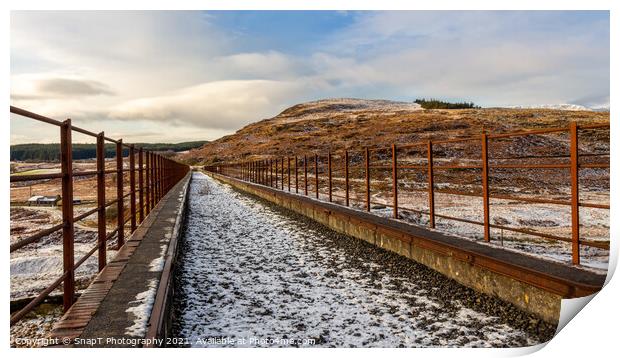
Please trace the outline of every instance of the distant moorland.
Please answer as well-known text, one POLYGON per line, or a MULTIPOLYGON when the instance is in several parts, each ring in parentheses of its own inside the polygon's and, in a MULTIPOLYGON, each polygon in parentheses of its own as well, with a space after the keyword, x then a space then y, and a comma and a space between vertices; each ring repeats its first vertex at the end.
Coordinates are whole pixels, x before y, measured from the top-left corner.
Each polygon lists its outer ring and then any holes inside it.
MULTIPOLYGON (((58 143, 40 144, 33 143, 27 144, 10 145, 10 161, 58 161, 60 156, 60 148, 58 143)), ((192 141, 173 144, 174 143, 134 143, 136 147, 141 147, 147 150, 159 152, 181 152, 200 147, 207 143, 207 141, 192 141)), ((96 148, 95 144, 73 144, 73 159, 90 159, 96 157, 96 148)), ((116 154, 116 146, 112 143, 105 144, 106 157, 114 157, 116 154)), ((128 155, 128 149, 124 147, 123 154, 124 156, 128 155)))

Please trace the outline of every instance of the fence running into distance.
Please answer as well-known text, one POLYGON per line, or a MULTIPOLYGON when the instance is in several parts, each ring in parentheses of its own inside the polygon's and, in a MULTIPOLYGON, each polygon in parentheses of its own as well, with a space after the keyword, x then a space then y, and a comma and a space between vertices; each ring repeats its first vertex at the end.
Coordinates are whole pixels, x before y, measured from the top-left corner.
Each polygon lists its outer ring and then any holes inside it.
POLYGON ((580 246, 589 246, 609 251, 609 240, 591 240, 580 238, 580 228, 579 207, 609 210, 609 203, 582 202, 579 196, 579 169, 605 170, 604 179, 609 180, 609 164, 608 141, 606 151, 602 153, 580 153, 578 137, 585 132, 596 132, 609 133, 609 123, 580 125, 573 122, 567 127, 522 131, 510 133, 486 134, 464 138, 440 140, 430 140, 414 143, 394 144, 389 147, 373 148, 365 147, 360 150, 348 150, 292 156, 279 156, 274 158, 206 166, 205 170, 247 181, 309 196, 347 206, 353 201, 363 205, 366 211, 371 211, 371 205, 375 204, 391 208, 393 218, 400 219, 399 210, 414 212, 428 218, 427 226, 434 229, 437 218, 483 227, 483 239, 487 242, 491 241, 491 229, 499 229, 546 239, 563 241, 570 244, 573 265, 580 265, 580 246), (490 199, 496 199, 536 204, 569 206, 571 216, 570 237, 542 232, 526 227, 516 227, 490 221, 490 199), (570 200, 551 199, 544 197, 526 197, 491 191, 489 170, 523 170, 542 171, 559 169, 561 178, 570 181, 570 200), (569 152, 554 155, 522 156, 490 158, 488 149, 492 141, 508 140, 530 136, 543 136, 548 135, 568 135, 569 152), (481 198, 482 221, 440 214, 436 210, 435 197, 436 193, 481 198), (458 171, 456 175, 474 170, 478 192, 452 190, 439 187, 435 181, 440 172, 458 171), (424 192, 427 197, 425 210, 401 205, 398 198, 404 192, 424 192), (409 186, 403 188, 398 184, 406 171, 423 173, 422 189, 409 186), (472 152, 472 146, 476 146, 472 153, 479 153, 474 163, 470 160, 464 164, 458 162, 459 153, 468 150, 472 152), (448 157, 441 160, 436 157, 438 147, 459 144, 467 146, 456 150, 444 150, 448 157), (378 184, 384 189, 391 187, 381 203, 372 195, 378 184), (405 160, 400 157, 414 152, 422 155, 415 160, 405 160), (537 163, 515 163, 510 160, 535 158, 537 163), (560 158, 561 162, 539 162, 550 158, 560 158), (379 180, 377 172, 388 172, 379 180))
POLYGON ((10 106, 10 113, 60 127, 60 159, 61 169, 60 173, 29 175, 10 175, 10 182, 36 181, 54 179, 61 179, 61 198, 62 222, 10 245, 10 253, 25 247, 57 231, 62 230, 63 246, 63 274, 19 311, 11 315, 11 326, 18 322, 63 283, 63 304, 65 312, 75 303, 75 270, 96 252, 98 252, 98 270, 101 271, 107 264, 106 252, 107 242, 116 237, 118 250, 125 244, 125 227, 129 226, 130 233, 134 232, 136 228, 170 189, 190 171, 188 166, 174 161, 156 153, 137 148, 130 144, 123 143, 122 139, 113 139, 105 136, 104 132, 94 133, 72 125, 70 119, 59 121, 15 107, 10 106), (72 131, 96 138, 96 170, 74 172, 72 156, 72 131), (97 245, 76 262, 74 255, 74 223, 82 220, 97 213, 97 245), (78 177, 88 177, 96 176, 97 207, 74 217, 73 178, 78 177), (111 170, 105 168, 105 150, 104 145, 106 141, 116 143, 116 168, 111 170), (116 175, 116 198, 106 202, 105 177, 110 174, 116 175), (117 225, 113 231, 107 233, 106 218, 106 208, 116 205, 117 209, 117 225), (125 193, 123 187, 123 173, 129 173, 130 192, 125 193), (123 148, 129 149, 129 166, 124 169, 123 148), (125 201, 127 197, 130 214, 125 219, 125 201))

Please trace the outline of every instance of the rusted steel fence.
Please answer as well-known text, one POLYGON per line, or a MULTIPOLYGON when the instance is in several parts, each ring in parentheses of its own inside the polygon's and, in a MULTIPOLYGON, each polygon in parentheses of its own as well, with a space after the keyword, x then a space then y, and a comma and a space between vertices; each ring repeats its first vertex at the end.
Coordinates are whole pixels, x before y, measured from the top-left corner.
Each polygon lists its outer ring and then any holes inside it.
POLYGON ((107 262, 107 243, 116 237, 118 250, 125 244, 126 228, 132 234, 167 192, 189 172, 189 166, 171 160, 153 152, 105 136, 103 132, 95 133, 72 125, 70 119, 59 121, 15 107, 10 106, 11 113, 59 127, 60 131, 61 173, 29 175, 11 175, 10 183, 18 182, 57 179, 61 179, 62 223, 11 244, 10 253, 37 242, 56 231, 62 230, 63 244, 63 274, 19 311, 11 315, 10 324, 14 325, 31 311, 59 286, 63 283, 63 305, 66 312, 75 302, 75 270, 97 251, 99 272, 105 267, 107 262), (72 132, 77 132, 96 139, 96 170, 74 172, 72 156, 72 132), (74 223, 97 213, 97 245, 76 262, 74 255, 74 223), (96 178, 96 208, 74 217, 74 193, 73 186, 74 178, 92 176, 96 178), (115 169, 105 169, 105 141, 116 144, 115 169), (116 175, 116 199, 106 201, 105 175, 116 175), (116 205, 117 224, 115 229, 108 233, 106 223, 106 209, 116 205), (124 191, 123 176, 129 174, 129 192, 124 191), (128 158, 123 158, 123 149, 128 149, 128 158), (125 217, 127 205, 130 213, 125 217))
POLYGON ((592 208, 609 210, 609 204, 581 200, 579 176, 582 170, 606 170, 605 180, 609 181, 609 123, 578 125, 573 121, 568 127, 493 134, 484 133, 476 137, 424 141, 415 143, 392 144, 388 147, 368 147, 319 153, 288 155, 266 159, 206 166, 205 170, 347 206, 354 204, 359 208, 370 212, 373 205, 390 208, 392 217, 399 220, 401 211, 412 212, 427 218, 426 225, 434 229, 438 220, 454 221, 483 227, 481 239, 489 243, 492 239, 492 229, 503 230, 550 240, 557 240, 570 243, 572 249, 571 256, 573 265, 580 265, 580 247, 589 246, 609 251, 609 241, 583 239, 580 234, 580 208, 592 208), (507 226, 490 220, 492 211, 491 199, 522 203, 566 206, 571 210, 571 234, 564 236, 536 231, 526 227, 507 226), (546 197, 517 195, 492 189, 494 175, 506 171, 540 171, 557 170, 556 178, 570 181, 569 199, 555 199, 546 197), (565 136, 563 141, 569 145, 565 153, 545 153, 544 143, 540 148, 538 155, 493 156, 490 147, 501 142, 527 137, 543 137, 548 135, 565 136), (481 221, 447 215, 437 212, 436 198, 438 194, 480 198, 481 221), (604 132, 606 148, 604 152, 579 153, 579 136, 585 132, 604 132), (462 177, 469 183, 464 190, 455 190, 439 186, 436 181, 439 177, 445 179, 448 171, 454 177, 462 177), (402 204, 402 195, 426 197, 425 207, 411 207, 402 204), (466 158, 462 153, 469 153, 475 157, 466 158), (524 159, 535 163, 523 163, 524 159))

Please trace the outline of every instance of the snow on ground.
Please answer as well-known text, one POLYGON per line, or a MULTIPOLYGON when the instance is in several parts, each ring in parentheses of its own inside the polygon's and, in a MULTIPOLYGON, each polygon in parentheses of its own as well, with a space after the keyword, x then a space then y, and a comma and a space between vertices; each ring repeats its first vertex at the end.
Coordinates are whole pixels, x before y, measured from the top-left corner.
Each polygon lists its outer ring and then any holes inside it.
POLYGON ((10 327, 10 347, 39 347, 55 343, 47 341, 49 333, 52 329, 53 325, 58 321, 63 314, 63 309, 62 304, 53 304, 45 303, 40 305, 14 325, 10 327))
MULTIPOLYGON (((21 249, 10 254, 11 298, 12 300, 35 296, 46 288, 63 274, 63 245, 54 243, 41 246, 34 244, 27 249, 21 249)), ((78 288, 85 288, 90 280, 94 277, 98 269, 97 254, 95 253, 84 262, 74 273, 78 288)), ((96 233, 75 231, 76 233, 89 241, 74 244, 74 256, 76 262, 90 251, 96 244, 96 233)), ((62 290, 62 286, 58 290, 62 290)))
MULTIPOLYGON (((494 224, 516 228, 527 228, 533 231, 567 238, 571 238, 571 212, 568 206, 544 204, 535 204, 509 200, 490 199, 490 222, 494 224)), ((572 252, 571 243, 552 239, 541 238, 521 233, 491 228, 491 244, 530 255, 570 265, 572 252)), ((482 198, 439 193, 435 193, 435 213, 478 222, 483 222, 482 198)), ((580 238, 593 241, 609 241, 610 215, 607 209, 581 207, 580 212, 580 238)), ((411 210, 428 212, 428 194, 408 190, 399 191, 399 214, 402 220, 408 223, 428 227, 428 215, 417 213, 411 210)), ((483 226, 436 217, 436 230, 479 242, 483 242, 483 226)), ((582 267, 605 274, 607 270, 610 251, 582 245, 580 253, 582 267)), ((370 201, 387 205, 372 204, 371 209, 372 213, 389 218, 393 217, 391 193, 373 192, 370 201)), ((591 190, 584 188, 580 193, 580 201, 585 202, 609 204, 609 191, 591 190)), ((351 206, 359 210, 366 210, 364 193, 350 192, 351 206)), ((563 196, 545 195, 544 199, 570 200, 563 196)), ((334 194, 343 197, 345 192, 341 189, 335 187, 334 194)), ((329 198, 326 193, 321 193, 320 199, 325 201, 329 198)), ((343 205, 343 200, 337 197, 336 201, 343 205)), ((311 190, 310 197, 315 194, 311 190)))
POLYGON ((279 115, 275 122, 285 122, 289 123, 315 119, 324 118, 332 113, 336 115, 346 114, 353 117, 371 112, 375 115, 393 115, 398 112, 420 111, 422 108, 419 104, 411 102, 404 102, 384 100, 373 100, 350 98, 335 98, 315 101, 307 102, 302 105, 302 113, 295 112, 294 116, 283 115, 279 115))
MULTIPOLYGON (((402 267, 394 263, 394 255, 355 239, 334 238, 322 228, 292 218, 268 205, 235 191, 231 187, 197 172, 192 180, 185 234, 181 246, 175 298, 173 336, 187 338, 193 346, 214 346, 229 345, 207 340, 219 337, 233 338, 233 346, 288 346, 281 339, 298 340, 313 339, 316 346, 392 347, 405 346, 520 346, 540 343, 539 339, 523 330, 508 325, 506 320, 480 310, 473 310, 463 303, 472 292, 464 295, 454 293, 446 288, 455 283, 408 260, 402 267)), ((506 303, 496 302, 503 311, 506 303)), ((459 285, 455 290, 468 290, 459 285)))
POLYGON ((145 337, 147 325, 155 299, 158 282, 158 279, 151 279, 148 283, 148 288, 147 290, 136 295, 135 300, 130 302, 131 307, 126 310, 127 313, 131 313, 134 317, 133 322, 135 323, 124 331, 126 335, 138 337, 145 337))
POLYGON ((580 111, 591 111, 594 109, 582 105, 565 103, 559 104, 553 104, 531 105, 521 105, 509 106, 506 108, 523 109, 550 109, 557 110, 580 111))
MULTIPOLYGON (((35 296, 46 288, 63 274, 63 254, 62 231, 59 230, 40 240, 10 253, 10 267, 11 301, 35 296)), ((61 222, 61 212, 58 208, 42 207, 13 207, 11 211, 11 243, 17 242, 39 231, 53 226, 61 222)), ((96 245, 97 235, 96 229, 76 223, 75 228, 74 257, 76 262, 84 256, 96 245)), ((93 253, 76 271, 75 276, 78 290, 85 288, 98 270, 97 254, 93 253)), ((91 207, 76 208, 75 215, 88 211, 91 207)), ((53 294, 59 294, 62 287, 61 285, 53 294)), ((108 257, 114 256, 115 251, 108 252, 108 257)))
MULTIPOLYGON (((509 227, 526 228, 539 232, 569 238, 571 237, 571 218, 570 207, 554 205, 525 203, 505 200, 490 199, 490 219, 491 223, 509 227)), ((507 249, 566 264, 571 264, 571 243, 552 239, 537 238, 531 235, 491 228, 491 245, 500 246, 507 249)), ((436 213, 458 218, 482 222, 482 199, 435 193, 436 213)), ((609 210, 593 208, 581 208, 580 213, 581 226, 580 231, 581 238, 586 238, 593 241, 609 241, 609 210)), ((476 225, 436 217, 436 230, 479 242, 483 240, 483 227, 476 225)), ((582 267, 606 274, 610 251, 582 245, 580 254, 582 267)), ((428 209, 428 199, 426 195, 412 195, 402 194, 399 199, 400 205, 423 211, 428 209)), ((428 225, 428 216, 401 209, 399 213, 403 220, 424 226, 428 225)), ((373 208, 373 213, 387 217, 392 217, 392 208, 373 208)), ((581 195, 588 196, 587 192, 581 195)))

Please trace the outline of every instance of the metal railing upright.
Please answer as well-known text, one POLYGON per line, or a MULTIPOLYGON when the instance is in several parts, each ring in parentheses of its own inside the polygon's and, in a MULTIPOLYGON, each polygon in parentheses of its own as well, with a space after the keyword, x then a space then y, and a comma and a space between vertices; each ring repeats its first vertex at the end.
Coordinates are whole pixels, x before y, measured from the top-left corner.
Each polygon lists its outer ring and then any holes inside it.
MULTIPOLYGON (((582 169, 609 169, 609 153, 582 154, 579 149, 579 136, 582 131, 609 131, 609 123, 579 125, 572 121, 568 127, 552 128, 504 133, 483 133, 479 136, 451 139, 429 140, 413 143, 392 144, 388 147, 363 147, 360 151, 349 148, 339 151, 329 150, 324 156, 317 153, 298 153, 287 161, 293 160, 293 168, 289 168, 287 182, 293 181, 293 188, 288 191, 320 199, 323 194, 327 200, 349 207, 352 201, 370 213, 373 204, 390 207, 394 219, 401 218, 399 210, 412 212, 428 217, 428 228, 435 228, 437 219, 481 226, 485 243, 493 240, 491 229, 503 230, 542 238, 570 243, 572 264, 579 265, 581 261, 581 247, 586 246, 609 250, 609 240, 591 240, 580 237, 580 208, 609 209, 609 203, 585 202, 579 198, 580 183, 578 178, 582 169), (570 207, 571 233, 570 237, 536 231, 526 227, 516 227, 491 221, 491 199, 525 203, 558 205, 570 207), (531 170, 561 170, 560 174, 570 181, 570 200, 552 199, 545 197, 530 197, 492 192, 493 171, 502 169, 531 170), (545 155, 503 158, 490 156, 489 146, 496 141, 533 136, 568 134, 569 154, 545 155), (463 196, 481 198, 481 221, 437 213, 436 194, 463 196), (435 182, 436 178, 446 172, 472 170, 480 173, 476 178, 480 183, 479 192, 467 192, 439 187, 435 182), (479 147, 479 157, 474 159, 480 164, 464 163, 453 163, 463 158, 437 158, 437 146, 464 145, 479 147), (402 205, 398 196, 408 192, 425 193, 428 197, 425 210, 402 205), (427 180, 417 182, 425 184, 426 188, 421 189, 410 187, 399 189, 399 183, 409 172, 416 172, 427 180), (515 164, 506 161, 518 159, 555 159, 565 159, 570 162, 551 163, 515 164), (406 162, 403 158, 408 151, 416 151, 424 155, 415 163, 406 162), (373 200, 374 190, 379 194, 391 192, 391 196, 382 201, 373 200), (373 179, 373 172, 391 171, 390 175, 380 179, 373 179), (327 174, 327 185, 321 188, 320 173, 327 174), (342 165, 334 167, 334 158, 339 152, 342 165), (391 190, 375 190, 373 186, 391 187, 391 190), (308 158, 314 157, 313 168, 309 167, 308 158), (608 161, 592 161, 598 157, 606 157, 608 161), (382 160, 373 160, 373 155, 381 155, 382 160), (309 180, 309 168, 314 178, 313 183, 309 180), (341 190, 337 193, 333 192, 336 186, 341 190), (300 180, 298 170, 302 171, 300 180)), ((282 170, 281 186, 278 186, 277 169, 275 184, 273 178, 273 159, 252 161, 248 168, 250 174, 244 177, 241 173, 248 161, 205 166, 206 170, 284 191, 284 170, 282 170)), ((607 170, 606 179, 610 176, 607 170)))
POLYGON ((11 327, 18 322, 62 284, 64 311, 68 310, 75 301, 75 270, 97 251, 98 271, 103 270, 107 263, 107 243, 116 236, 118 249, 125 243, 125 226, 129 222, 129 232, 132 234, 160 199, 189 172, 189 166, 174 161, 154 152, 138 147, 138 180, 136 189, 135 146, 123 143, 122 139, 116 140, 105 136, 103 132, 98 134, 72 125, 71 120, 58 121, 11 105, 10 113, 60 127, 60 155, 61 173, 26 175, 10 175, 10 183, 41 180, 60 179, 62 209, 62 223, 41 231, 10 245, 10 253, 40 241, 43 238, 62 229, 63 245, 63 274, 21 309, 11 315, 10 322, 11 327), (73 171, 72 144, 72 131, 96 138, 96 170, 79 172, 73 171), (97 214, 97 245, 76 262, 74 255, 75 230, 74 224, 94 214, 97 214), (74 178, 78 176, 83 177, 94 176, 96 180, 96 208, 74 217, 74 178), (105 170, 105 141, 116 143, 116 170, 105 170), (116 175, 116 183, 117 195, 115 199, 106 202, 106 175, 116 175), (117 224, 113 231, 107 233, 106 209, 115 204, 117 209, 117 224), (129 172, 130 193, 123 193, 123 172, 129 172), (128 168, 123 167, 127 160, 123 158, 123 149, 128 149, 128 168), (125 198, 129 201, 129 214, 125 220, 125 198), (156 198, 152 195, 155 191, 158 194, 156 198))

